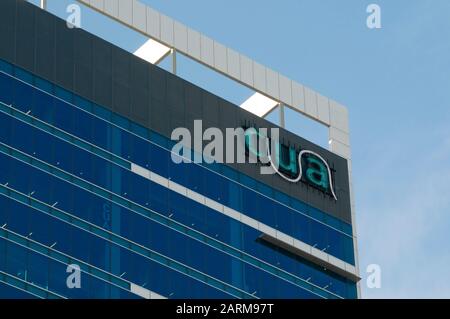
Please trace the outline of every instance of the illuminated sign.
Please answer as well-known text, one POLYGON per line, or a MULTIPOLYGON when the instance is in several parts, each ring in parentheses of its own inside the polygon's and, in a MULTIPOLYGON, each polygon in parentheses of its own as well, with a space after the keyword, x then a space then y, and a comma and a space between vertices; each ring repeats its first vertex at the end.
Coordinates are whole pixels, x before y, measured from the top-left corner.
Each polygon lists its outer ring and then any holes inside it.
POLYGON ((337 200, 333 186, 332 173, 328 164, 318 153, 308 150, 302 150, 297 152, 294 147, 283 145, 277 141, 271 143, 270 139, 257 131, 256 129, 247 129, 245 133, 245 145, 247 153, 256 157, 261 163, 269 163, 278 175, 290 182, 295 183, 302 181, 328 194, 337 200), (262 138, 266 143, 258 143, 260 146, 266 144, 265 149, 258 151, 257 143, 253 142, 262 138))

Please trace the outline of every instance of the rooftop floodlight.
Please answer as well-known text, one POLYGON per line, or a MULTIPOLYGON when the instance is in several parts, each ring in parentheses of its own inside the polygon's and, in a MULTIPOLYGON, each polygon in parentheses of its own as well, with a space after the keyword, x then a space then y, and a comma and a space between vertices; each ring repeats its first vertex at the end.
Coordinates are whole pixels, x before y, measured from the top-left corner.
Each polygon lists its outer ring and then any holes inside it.
POLYGON ((257 92, 241 104, 241 109, 242 108, 260 117, 265 117, 269 113, 276 107, 278 106, 278 102, 261 94, 257 92))
POLYGON ((152 39, 149 39, 138 49, 133 54, 153 64, 157 64, 163 59, 171 53, 171 48, 168 47, 152 39))

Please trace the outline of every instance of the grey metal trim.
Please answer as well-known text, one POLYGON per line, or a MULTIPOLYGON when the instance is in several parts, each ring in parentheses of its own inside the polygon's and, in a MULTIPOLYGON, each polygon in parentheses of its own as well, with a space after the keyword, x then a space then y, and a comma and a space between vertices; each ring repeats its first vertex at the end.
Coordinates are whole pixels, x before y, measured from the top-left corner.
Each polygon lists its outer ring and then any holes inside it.
POLYGON ((167 299, 167 298, 152 291, 138 285, 131 283, 130 287, 130 291, 135 294, 142 297, 142 298, 149 299, 167 299))

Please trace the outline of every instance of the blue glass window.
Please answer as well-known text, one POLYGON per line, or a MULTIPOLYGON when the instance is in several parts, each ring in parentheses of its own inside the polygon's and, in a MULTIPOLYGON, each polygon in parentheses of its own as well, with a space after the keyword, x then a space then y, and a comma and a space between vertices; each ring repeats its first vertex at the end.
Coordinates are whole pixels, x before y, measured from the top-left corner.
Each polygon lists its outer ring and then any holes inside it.
POLYGON ((26 262, 27 258, 27 254, 25 250, 21 249, 16 245, 12 243, 8 243, 6 248, 8 252, 6 259, 7 263, 7 272, 18 278, 25 279, 26 277, 26 273, 27 267, 26 262))
POLYGON ((33 155, 33 148, 34 150, 33 141, 33 131, 30 126, 24 123, 15 120, 12 129, 11 140, 11 144, 15 148, 20 150, 30 155, 33 155))
POLYGON ((63 143, 62 141, 52 138, 48 138, 48 133, 34 129, 28 126, 26 131, 24 131, 24 134, 28 135, 33 143, 32 150, 29 154, 46 162, 54 164, 54 155, 58 148, 59 144, 63 143))
POLYGON ((48 93, 52 93, 53 91, 53 84, 47 81, 40 78, 36 77, 34 83, 35 86, 40 89, 48 93))
POLYGON ((32 113, 31 114, 35 117, 45 122, 49 123, 53 123, 53 115, 55 112, 54 98, 43 92, 39 91, 35 91, 34 102, 31 106, 32 113))
POLYGON ((3 113, 0 112, 0 140, 4 143, 9 144, 9 143, 11 136, 12 131, 11 118, 7 115, 3 113))
POLYGON ((27 281, 35 284, 41 287, 46 288, 48 287, 48 279, 49 271, 48 262, 48 258, 40 254, 29 251, 28 258, 27 262, 29 266, 27 272, 27 281))
POLYGON ((13 86, 12 79, 8 76, 2 73, 0 73, 0 101, 8 105, 12 104, 13 96, 12 97, 13 90, 13 86))
POLYGON ((55 95, 61 99, 70 103, 72 103, 72 100, 73 94, 65 89, 61 87, 57 86, 56 85, 54 91, 55 95))
MULTIPOLYGON (((58 99, 54 99, 54 123, 58 123, 57 124, 56 126, 62 129, 67 132, 73 132, 74 128, 73 129, 74 124, 73 124, 75 116, 75 112, 76 113, 72 107, 68 107, 67 103, 64 102, 58 99)), ((90 122, 88 122, 84 124, 88 124, 90 122)))
POLYGON ((7 72, 5 73, 12 74, 13 72, 13 66, 9 63, 1 59, 0 60, 0 71, 7 72))
POLYGON ((36 90, 29 86, 28 84, 20 82, 15 83, 13 93, 14 91, 13 101, 13 105, 18 109, 24 112, 28 112, 32 108, 33 94, 34 96, 36 90))
POLYGON ((88 140, 88 141, 92 139, 92 117, 86 113, 82 112, 75 112, 74 115, 74 129, 77 133, 77 136, 81 138, 81 139, 88 140))
POLYGON ((82 109, 86 111, 91 112, 92 110, 92 104, 91 102, 76 95, 74 97, 74 104, 81 108, 82 109))

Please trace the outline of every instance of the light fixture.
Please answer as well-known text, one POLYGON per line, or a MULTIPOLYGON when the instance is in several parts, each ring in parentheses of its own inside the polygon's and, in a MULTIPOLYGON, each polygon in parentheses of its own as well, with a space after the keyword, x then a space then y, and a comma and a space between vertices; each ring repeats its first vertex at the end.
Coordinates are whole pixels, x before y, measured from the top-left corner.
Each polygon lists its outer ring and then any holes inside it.
POLYGON ((133 54, 153 64, 157 64, 168 55, 171 53, 171 48, 168 47, 152 39, 149 39, 138 49, 133 54))
POLYGON ((241 108, 242 108, 260 117, 264 117, 274 109, 279 103, 276 101, 265 96, 257 92, 254 94, 244 102, 241 104, 241 108))

